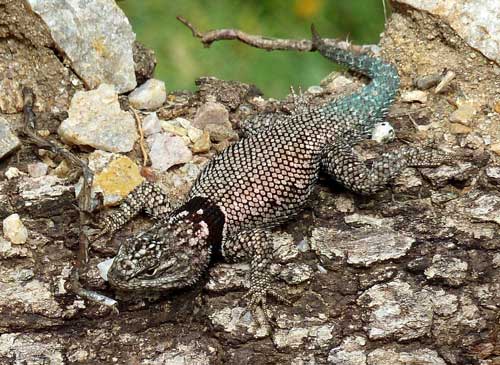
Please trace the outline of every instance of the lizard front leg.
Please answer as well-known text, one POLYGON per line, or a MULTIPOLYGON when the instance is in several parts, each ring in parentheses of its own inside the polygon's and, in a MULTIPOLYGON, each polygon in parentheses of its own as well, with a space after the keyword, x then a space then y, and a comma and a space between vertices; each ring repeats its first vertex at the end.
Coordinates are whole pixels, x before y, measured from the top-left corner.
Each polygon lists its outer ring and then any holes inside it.
POLYGON ((257 307, 262 308, 266 314, 267 304, 267 295, 273 296, 281 301, 288 302, 283 296, 271 288, 272 280, 272 276, 270 272, 270 267, 273 261, 273 247, 269 232, 261 229, 255 229, 251 230, 244 230, 232 236, 224 241, 222 247, 224 257, 229 261, 250 261, 250 287, 244 298, 248 299, 248 305, 254 314, 257 307))
POLYGON ((149 215, 156 219, 160 219, 172 211, 172 207, 167 196, 158 185, 150 182, 144 182, 133 190, 125 199, 116 210, 104 218, 103 229, 99 236, 109 233, 113 233, 119 229, 139 213, 143 210, 149 215))

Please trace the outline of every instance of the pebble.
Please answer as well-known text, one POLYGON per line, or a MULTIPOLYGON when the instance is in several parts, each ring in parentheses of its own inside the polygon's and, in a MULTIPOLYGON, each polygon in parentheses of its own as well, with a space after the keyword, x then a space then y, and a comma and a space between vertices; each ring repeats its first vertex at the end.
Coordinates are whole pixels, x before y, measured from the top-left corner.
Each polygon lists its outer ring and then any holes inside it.
POLYGON ((204 131, 195 127, 189 127, 187 130, 187 134, 191 142, 194 143, 198 141, 199 139, 203 137, 204 133, 204 131))
POLYGON ((11 243, 16 244, 24 244, 28 237, 28 231, 22 222, 18 214, 12 214, 3 220, 3 231, 4 235, 11 243))
POLYGON ((472 130, 472 129, 465 125, 460 123, 450 123, 449 128, 450 133, 455 134, 467 134, 471 132, 472 130))
POLYGON ((196 140, 193 145, 191 149, 194 153, 202 153, 207 152, 209 151, 211 146, 210 135, 207 131, 202 131, 202 133, 201 137, 196 140))
POLYGON ((197 111, 193 121, 194 126, 200 129, 204 129, 209 124, 220 124, 225 125, 230 124, 229 119, 229 114, 226 108, 222 104, 214 102, 207 102, 200 107, 197 111))
POLYGON ((423 104, 427 103, 428 99, 428 93, 424 91, 418 90, 414 90, 412 91, 408 91, 402 94, 401 99, 403 102, 410 103, 415 102, 419 102, 423 104))
POLYGON ((172 166, 189 162, 192 158, 191 150, 187 147, 185 142, 180 136, 174 136, 164 133, 159 133, 148 137, 147 141, 150 148, 150 153, 149 153, 152 163, 153 168, 161 172, 168 170, 172 166))
POLYGON ((165 84, 163 81, 155 79, 150 79, 134 90, 128 97, 131 106, 137 109, 152 110, 160 108, 165 102, 167 97, 165 84))
POLYGON ((476 113, 477 112, 477 108, 473 103, 469 102, 463 102, 450 116, 450 121, 452 122, 456 122, 464 125, 469 126, 471 122, 473 117, 476 113))
POLYGON ((12 132, 9 126, 9 122, 3 118, 0 117, 0 159, 2 158, 20 146, 20 141, 16 135, 12 132))
POLYGON ((146 137, 156 133, 159 133, 161 130, 160 120, 155 112, 149 114, 144 118, 142 122, 142 126, 143 132, 146 137))
POLYGON ((204 129, 206 131, 210 134, 210 138, 215 142, 221 142, 227 140, 235 140, 238 138, 238 134, 232 129, 230 123, 226 124, 207 124, 204 129))
POLYGON ((393 140, 395 137, 395 133, 394 129, 390 123, 386 122, 381 122, 383 123, 377 123, 374 128, 372 132, 372 135, 371 139, 374 140, 379 143, 386 143, 393 140))
POLYGON ((181 126, 177 125, 174 121, 167 121, 161 120, 160 123, 161 127, 163 131, 171 133, 181 137, 187 136, 188 134, 187 130, 181 126))
POLYGON ((135 39, 135 34, 126 16, 114 0, 88 0, 84 1, 68 0, 49 1, 27 0, 28 5, 45 23, 56 46, 70 62, 71 67, 85 83, 89 89, 93 89, 103 83, 113 84, 120 94, 134 89, 136 85, 135 70, 135 64, 133 58, 133 46, 135 39))
POLYGON ((496 154, 496 155, 500 156, 500 142, 496 143, 494 143, 490 145, 490 150, 496 154))
POLYGON ((32 177, 39 177, 44 176, 46 175, 48 171, 48 165, 42 162, 38 162, 36 163, 28 164, 27 168, 28 170, 28 174, 32 177))
POLYGON ((141 176, 139 168, 132 160, 125 156, 117 155, 113 155, 111 162, 99 172, 95 174, 92 187, 92 197, 97 192, 103 195, 103 205, 106 206, 115 205, 128 195, 133 189, 144 181, 144 178, 141 176))
POLYGON ((69 144, 84 145, 88 145, 101 150, 112 152, 130 152, 133 148, 134 144, 138 137, 136 129, 135 121, 131 114, 121 110, 117 95, 113 86, 107 84, 103 84, 95 90, 75 92, 68 113, 69 117, 63 121, 59 127, 58 132, 64 142, 69 144))
POLYGON ((108 259, 97 264, 97 266, 100 276, 104 279, 102 280, 108 281, 108 273, 114 260, 114 256, 113 258, 108 259))
POLYGON ((5 172, 5 177, 9 180, 16 178, 22 175, 24 175, 25 174, 18 169, 14 167, 9 167, 5 172))

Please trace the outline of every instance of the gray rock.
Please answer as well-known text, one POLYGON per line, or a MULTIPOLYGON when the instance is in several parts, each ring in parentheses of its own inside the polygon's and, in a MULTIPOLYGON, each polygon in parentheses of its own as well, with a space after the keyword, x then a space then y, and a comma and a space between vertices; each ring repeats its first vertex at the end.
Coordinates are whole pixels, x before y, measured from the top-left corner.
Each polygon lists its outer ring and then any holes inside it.
POLYGON ((494 1, 473 0, 465 2, 453 2, 446 0, 436 0, 432 1, 422 0, 398 0, 396 1, 430 13, 452 28, 471 46, 477 49, 487 57, 500 64, 500 32, 498 32, 498 15, 500 11, 500 6, 498 2, 494 1))
POLYGON ((458 199, 452 201, 447 205, 447 209, 453 214, 460 214, 463 220, 464 216, 474 221, 489 222, 494 222, 500 225, 500 194, 492 191, 491 193, 474 190, 465 195, 462 196, 458 199))
POLYGON ((485 168, 485 173, 489 181, 496 184, 500 184, 500 166, 489 166, 485 168))
POLYGON ((345 338, 344 338, 341 345, 332 349, 329 353, 328 360, 330 364, 337 365, 366 365, 366 360, 367 358, 365 350, 366 340, 363 336, 350 336, 345 338))
POLYGON ((408 283, 397 279, 389 283, 376 285, 365 291, 358 299, 358 304, 370 310, 369 318, 367 328, 369 339, 375 339, 394 338, 400 341, 418 338, 423 336, 429 333, 432 324, 433 314, 433 305, 430 293, 413 287, 408 283))
POLYGON ((9 126, 9 122, 3 118, 0 117, 0 159, 20 146, 20 141, 16 135, 12 132, 9 126))
POLYGON ((433 257, 431 266, 427 268, 424 272, 425 276, 429 279, 439 279, 443 280, 448 284, 452 286, 458 286, 463 283, 467 276, 468 266, 467 262, 461 260, 453 257, 448 257, 437 254, 433 256, 433 257))
POLYGON ((163 81, 155 79, 150 79, 134 90, 128 97, 130 103, 134 108, 139 109, 152 110, 157 109, 165 103, 167 95, 166 92, 165 84, 163 81))
POLYGON ((335 229, 323 228, 317 228, 312 231, 311 245, 318 255, 326 257, 330 259, 334 257, 346 258, 349 264, 369 267, 374 263, 401 257, 405 255, 415 240, 413 238, 401 235, 389 229, 357 229, 350 232, 339 232, 335 229))
POLYGON ((434 307, 434 313, 441 316, 449 316, 455 313, 458 309, 458 298, 456 295, 446 292, 442 289, 429 289, 432 293, 431 297, 434 307))
POLYGON ((378 365, 382 364, 401 365, 413 364, 417 365, 446 365, 446 363, 439 355, 436 351, 430 349, 424 348, 406 352, 407 351, 401 351, 395 348, 386 347, 384 348, 376 349, 368 354, 367 362, 366 365, 378 365))
POLYGON ((335 330, 335 325, 328 323, 316 325, 310 325, 306 327, 302 327, 298 324, 290 327, 292 328, 282 329, 276 329, 273 335, 273 342, 278 349, 289 348, 298 348, 307 343, 309 348, 325 348, 333 337, 333 334, 335 330))
POLYGON ((183 139, 180 137, 164 133, 158 133, 148 137, 147 141, 150 148, 150 153, 149 153, 152 163, 153 168, 161 172, 168 170, 172 166, 189 162, 192 158, 191 150, 187 147, 183 139))
POLYGON ((194 126, 200 129, 204 129, 209 124, 230 125, 229 118, 229 114, 226 108, 221 104, 214 102, 207 102, 200 107, 197 111, 193 121, 194 126))
POLYGON ((422 103, 423 104, 427 103, 428 95, 428 93, 424 91, 418 90, 411 90, 413 91, 408 91, 403 93, 401 97, 401 101, 409 103, 416 102, 422 103))
POLYGON ((111 0, 88 0, 83 2, 76 0, 42 1, 30 0, 28 2, 34 12, 38 14, 46 24, 58 48, 63 51, 71 62, 71 67, 84 81, 89 88, 93 89, 103 83, 115 85, 119 93, 131 91, 136 85, 133 56, 133 45, 135 37, 127 18, 115 2, 111 0))
POLYGON ((76 92, 72 100, 67 119, 63 121, 59 127, 58 132, 64 142, 71 144, 82 145, 88 145, 95 148, 111 152, 127 152, 131 151, 138 136, 134 119, 130 113, 121 110, 119 105, 118 98, 113 86, 107 84, 103 84, 95 90, 84 92, 76 92))

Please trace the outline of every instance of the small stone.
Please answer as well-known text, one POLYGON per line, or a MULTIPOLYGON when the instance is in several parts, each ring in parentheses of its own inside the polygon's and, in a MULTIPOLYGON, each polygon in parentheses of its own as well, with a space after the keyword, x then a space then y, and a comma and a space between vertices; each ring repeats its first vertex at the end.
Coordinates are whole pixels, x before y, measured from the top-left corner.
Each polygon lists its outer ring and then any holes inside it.
POLYGON ((8 180, 19 177, 20 176, 25 174, 18 169, 14 167, 10 167, 5 171, 5 175, 8 180))
POLYGON ((211 124, 220 124, 225 125, 230 124, 229 119, 229 114, 226 108, 221 104, 214 102, 207 102, 200 107, 197 111, 193 121, 194 126, 200 129, 205 129, 206 125, 211 124))
POLYGON ((187 128, 187 134, 189 138, 192 143, 196 143, 199 139, 203 137, 204 131, 195 127, 191 127, 187 128))
POLYGON ((27 168, 28 170, 28 174, 32 177, 39 177, 44 176, 46 175, 48 171, 48 167, 45 163, 41 162, 37 162, 37 163, 28 164, 27 168))
POLYGON ((98 192, 102 194, 103 198, 103 205, 108 206, 113 205, 119 202, 131 192, 136 187, 141 184, 144 180, 137 165, 132 160, 125 156, 114 155, 112 161, 101 171, 95 174, 92 187, 92 195, 98 192))
POLYGON ((203 131, 201 137, 195 141, 191 149, 195 153, 202 153, 207 152, 209 151, 211 146, 210 135, 207 131, 203 131))
POLYGON ((190 150, 186 145, 185 141, 181 137, 169 135, 165 133, 159 133, 151 136, 147 139, 150 149, 150 156, 153 168, 161 172, 168 170, 172 166, 189 162, 192 158, 192 154, 190 150))
POLYGON ((485 173, 488 178, 489 181, 493 183, 498 184, 500 185, 500 166, 489 166, 485 168, 485 173))
POLYGON ((28 3, 32 10, 40 16, 45 23, 58 49, 62 51, 70 61, 72 69, 82 78, 90 90, 104 83, 115 85, 116 89, 121 93, 132 90, 136 85, 133 56, 133 44, 135 40, 135 35, 127 18, 118 5, 112 0, 89 0, 85 1, 71 0, 47 1, 29 0, 28 3))
POLYGON ((71 144, 82 145, 88 145, 95 148, 111 152, 127 152, 131 151, 138 136, 134 119, 130 113, 121 110, 117 95, 112 85, 102 84, 96 90, 75 92, 68 113, 69 117, 60 124, 58 132, 64 142, 71 144))
POLYGON ((395 133, 394 129, 391 124, 386 122, 381 122, 383 123, 378 123, 375 125, 373 130, 371 139, 374 140, 379 143, 386 143, 392 141, 395 137, 395 133))
POLYGON ((2 158, 20 146, 20 141, 16 135, 12 132, 9 126, 9 122, 3 118, 0 117, 0 159, 2 158))
POLYGON ((490 145, 490 150, 495 153, 495 154, 500 156, 500 142, 496 143, 494 143, 490 145))
POLYGON ((108 259, 97 264, 97 266, 100 276, 104 279, 102 280, 108 281, 108 274, 109 270, 111 267, 114 260, 114 256, 113 258, 108 259))
POLYGON ((210 138, 215 142, 220 142, 226 140, 235 140, 238 138, 238 134, 232 130, 231 125, 215 124, 207 124, 204 129, 204 130, 210 134, 210 138))
POLYGON ((471 122, 473 117, 477 113, 477 108, 475 104, 470 102, 464 102, 459 105, 458 109, 453 112, 450 116, 450 121, 453 122, 459 123, 464 125, 469 126, 471 122))
POLYGON ((494 109, 496 113, 500 114, 500 101, 497 101, 494 105, 494 109))
POLYGON ((219 153, 220 153, 225 150, 225 149, 231 145, 231 143, 229 141, 225 140, 221 142, 213 145, 214 149, 219 153))
POLYGON ((22 222, 18 214, 12 214, 3 220, 3 231, 4 235, 11 243, 16 244, 21 244, 25 243, 28 237, 28 231, 22 222))
POLYGON ((435 254, 432 260, 432 265, 424 271, 425 276, 429 279, 441 279, 449 285, 454 286, 459 286, 463 283, 467 276, 468 264, 465 262, 459 259, 451 257, 445 257, 439 254, 435 254))
POLYGON ((450 133, 455 134, 467 134, 471 132, 472 130, 472 129, 462 124, 458 123, 450 123, 449 128, 450 133))
POLYGON ((318 95, 324 92, 324 90, 321 86, 317 85, 312 85, 307 89, 307 93, 314 95, 318 95))
POLYGON ((402 101, 407 103, 418 102, 423 104, 427 103, 428 97, 428 93, 424 91, 418 90, 411 90, 413 91, 408 91, 402 94, 401 99, 402 101))
POLYGON ((67 178, 70 171, 70 167, 66 161, 67 160, 62 160, 58 166, 57 166, 51 171, 50 175, 54 175, 60 178, 67 178))
MULTIPOLYGON (((128 157, 103 151, 97 150, 89 155, 88 162, 88 166, 94 173, 93 183, 91 188, 92 208, 95 208, 102 202, 104 206, 109 206, 117 204, 137 186, 145 180, 141 175, 138 166, 131 160, 128 157)), ((75 187, 75 195, 78 196, 81 190, 83 180, 81 177, 75 187)))
POLYGON ((181 137, 187 136, 187 130, 182 127, 178 125, 177 126, 175 122, 161 120, 160 123, 161 127, 163 131, 168 132, 181 137))
POLYGON ((163 81, 155 79, 150 79, 134 90, 128 97, 131 106, 137 109, 152 110, 160 108, 165 102, 167 97, 165 84, 163 81))
POLYGON ((161 130, 161 126, 160 121, 156 113, 157 112, 154 112, 149 114, 143 119, 142 123, 142 127, 144 134, 146 137, 156 133, 159 133, 161 130))

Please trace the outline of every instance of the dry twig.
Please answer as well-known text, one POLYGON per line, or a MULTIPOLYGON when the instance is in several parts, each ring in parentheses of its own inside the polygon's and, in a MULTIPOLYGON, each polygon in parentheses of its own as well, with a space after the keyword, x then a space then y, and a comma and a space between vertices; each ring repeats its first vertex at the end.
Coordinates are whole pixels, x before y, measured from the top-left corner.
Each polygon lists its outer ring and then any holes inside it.
MULTIPOLYGON (((299 40, 275 38, 249 34, 237 29, 219 29, 213 30, 203 33, 198 31, 188 20, 181 16, 176 16, 178 20, 190 29, 194 37, 199 38, 205 47, 209 47, 213 42, 223 40, 237 40, 253 47, 264 49, 269 51, 278 50, 284 50, 305 52, 310 51, 315 51, 311 39, 301 39, 299 40)), ((324 38, 325 43, 345 49, 349 49, 355 52, 365 52, 371 46, 363 46, 353 45, 345 41, 341 41, 336 39, 332 39, 324 38)))
POLYGON ((144 143, 144 132, 143 132, 141 120, 136 109, 132 107, 130 107, 136 121, 137 126, 140 136, 140 141, 139 143, 141 151, 143 158, 143 166, 146 166, 148 161, 148 155, 145 148, 144 143))

